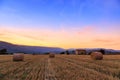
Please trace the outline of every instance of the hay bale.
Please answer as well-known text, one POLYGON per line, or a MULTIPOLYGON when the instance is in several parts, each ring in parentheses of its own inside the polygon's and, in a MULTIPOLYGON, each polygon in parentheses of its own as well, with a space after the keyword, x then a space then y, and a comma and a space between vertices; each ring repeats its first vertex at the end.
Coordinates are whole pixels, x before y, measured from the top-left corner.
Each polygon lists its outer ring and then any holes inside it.
POLYGON ((55 58, 55 54, 51 53, 49 54, 49 58, 55 58))
POLYGON ((91 58, 95 60, 102 60, 103 58, 103 54, 100 52, 92 52, 91 54, 91 58))
POLYGON ((24 59, 24 54, 22 53, 14 53, 13 56, 13 61, 23 61, 24 59))

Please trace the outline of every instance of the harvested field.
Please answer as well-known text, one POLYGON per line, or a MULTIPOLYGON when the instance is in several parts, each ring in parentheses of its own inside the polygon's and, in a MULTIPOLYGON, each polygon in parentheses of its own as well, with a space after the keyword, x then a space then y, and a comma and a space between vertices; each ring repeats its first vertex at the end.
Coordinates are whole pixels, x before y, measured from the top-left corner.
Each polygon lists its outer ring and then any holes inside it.
POLYGON ((49 58, 49 55, 25 55, 24 57, 24 61, 18 62, 16 62, 12 61, 12 55, 0 55, 0 80, 120 80, 120 55, 104 55, 104 56, 103 60, 92 60, 90 56, 91 55, 54 55, 57 57, 53 58, 49 58))

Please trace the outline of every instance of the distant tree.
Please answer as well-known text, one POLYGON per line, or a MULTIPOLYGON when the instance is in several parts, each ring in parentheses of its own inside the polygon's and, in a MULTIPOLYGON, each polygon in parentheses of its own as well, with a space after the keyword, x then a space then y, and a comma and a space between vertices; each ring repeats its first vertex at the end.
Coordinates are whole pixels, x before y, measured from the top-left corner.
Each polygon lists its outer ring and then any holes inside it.
POLYGON ((34 53, 32 53, 32 55, 37 55, 34 53))
POLYGON ((75 51, 73 49, 72 54, 75 54, 75 51))
POLYGON ((100 52, 103 54, 105 54, 105 50, 104 49, 100 49, 100 52))
POLYGON ((47 55, 50 54, 48 53, 50 52, 47 52, 43 54, 47 55))
POLYGON ((0 54, 7 54, 7 49, 3 48, 5 49, 2 49, 0 50, 0 54))
POLYGON ((66 49, 66 54, 69 55, 69 51, 67 50, 66 49))
POLYGON ((92 51, 87 54, 90 55, 91 55, 92 51))
POLYGON ((11 55, 14 53, 9 53, 11 55))
POLYGON ((60 54, 65 54, 65 52, 61 52, 60 54))

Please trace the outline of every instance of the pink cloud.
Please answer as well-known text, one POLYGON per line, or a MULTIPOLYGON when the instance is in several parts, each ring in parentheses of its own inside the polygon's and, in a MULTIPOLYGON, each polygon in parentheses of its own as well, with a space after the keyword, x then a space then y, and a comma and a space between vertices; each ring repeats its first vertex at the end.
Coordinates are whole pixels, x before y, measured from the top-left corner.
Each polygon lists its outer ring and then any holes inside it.
POLYGON ((95 42, 104 43, 115 42, 113 40, 107 39, 96 39, 92 41, 95 42))
POLYGON ((78 34, 85 34, 92 33, 96 31, 96 28, 93 26, 86 26, 84 27, 80 29, 79 28, 78 34))
POLYGON ((45 29, 46 28, 41 29, 37 29, 33 28, 35 29, 29 28, 30 29, 24 28, 25 29, 19 28, 9 28, 11 27, 7 28, 8 27, 4 28, 0 28, 0 34, 5 34, 1 36, 0 35, 0 40, 3 40, 19 44, 33 45, 42 46, 52 46, 56 47, 71 48, 84 48, 89 47, 87 48, 91 47, 89 48, 96 47, 101 47, 110 48, 110 47, 118 49, 119 48, 118 45, 115 45, 113 44, 120 43, 120 36, 115 34, 118 34, 116 33, 112 34, 108 32, 103 32, 102 34, 98 34, 99 30, 94 26, 86 26, 88 27, 78 28, 79 29, 73 28, 68 29, 64 28, 59 29, 61 30, 45 29))

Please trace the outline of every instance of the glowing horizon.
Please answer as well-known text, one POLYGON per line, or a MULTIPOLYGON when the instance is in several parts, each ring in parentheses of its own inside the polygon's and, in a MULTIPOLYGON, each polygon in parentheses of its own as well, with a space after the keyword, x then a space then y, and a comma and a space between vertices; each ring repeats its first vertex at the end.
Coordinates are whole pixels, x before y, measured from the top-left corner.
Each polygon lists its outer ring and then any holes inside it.
POLYGON ((11 1, 7 0, 6 1, 2 0, 0 2, 0 41, 5 41, 17 44, 35 46, 47 46, 51 47, 72 48, 105 48, 116 49, 120 49, 120 22, 120 2, 117 0, 87 0, 83 1, 79 0, 69 0, 71 1, 64 0, 60 0, 56 1, 52 0, 51 1, 43 0, 23 0, 25 1, 15 0, 11 1))

